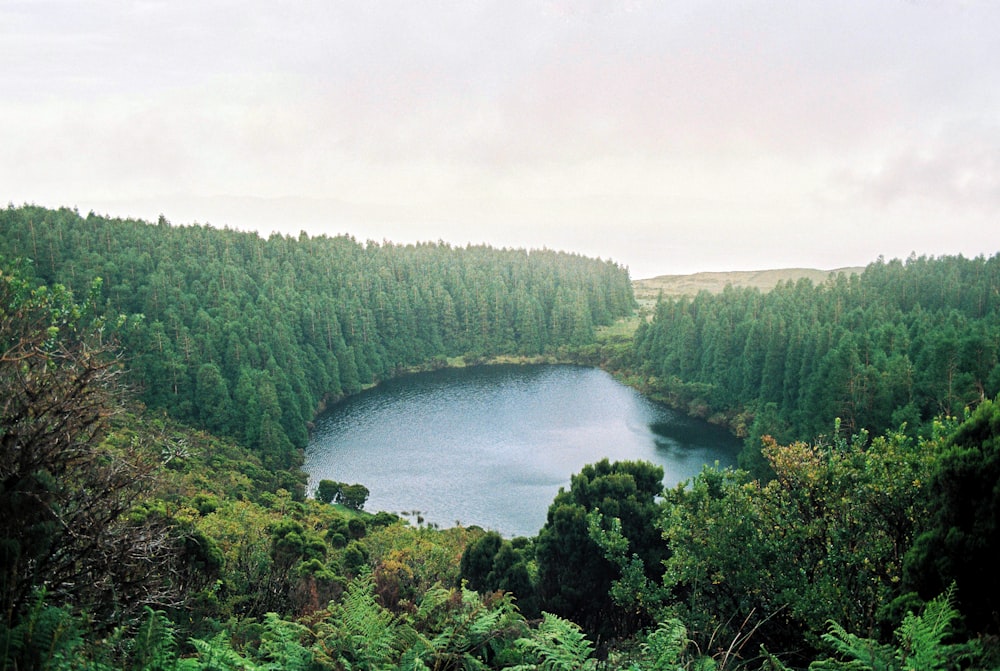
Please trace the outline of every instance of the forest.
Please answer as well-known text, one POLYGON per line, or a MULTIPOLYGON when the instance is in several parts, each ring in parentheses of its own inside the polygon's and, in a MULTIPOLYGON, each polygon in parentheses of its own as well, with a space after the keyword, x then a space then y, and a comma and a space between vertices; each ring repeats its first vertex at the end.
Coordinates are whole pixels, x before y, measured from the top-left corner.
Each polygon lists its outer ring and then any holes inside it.
POLYGON ((307 425, 321 405, 405 370, 446 364, 448 357, 462 356, 471 361, 501 354, 532 355, 593 342, 595 329, 629 313, 635 307, 627 272, 615 264, 552 251, 500 250, 477 246, 459 249, 436 243, 402 246, 386 242, 360 243, 349 237, 272 236, 266 240, 255 234, 195 225, 174 227, 161 218, 157 225, 24 206, 0 212, 0 252, 5 258, 31 258, 33 276, 43 283, 59 283, 81 294, 99 277, 101 310, 141 317, 120 339, 129 359, 128 378, 146 406, 165 410, 172 418, 237 440, 262 456, 268 468, 293 469, 307 440, 307 425))
POLYGON ((1000 258, 925 257, 873 262, 861 274, 783 284, 766 293, 747 288, 659 301, 652 314, 638 313, 627 270, 616 263, 553 251, 356 241, 349 237, 269 236, 196 225, 118 219, 12 204, 0 213, 0 556, 0 669, 987 669, 1000 667, 1000 589, 995 566, 1000 512, 1000 258), (602 461, 585 467, 553 501, 538 536, 511 539, 478 527, 439 529, 364 509, 365 483, 324 482, 312 493, 300 468, 311 419, 326 405, 392 376, 449 365, 487 363, 500 357, 601 365, 657 399, 729 427, 746 440, 739 471, 707 468, 692 481, 665 491, 662 471, 651 463, 602 461))
POLYGON ((719 412, 738 433, 749 436, 748 467, 759 468, 760 435, 768 434, 781 441, 806 440, 828 432, 833 418, 840 418, 842 430, 850 434, 904 428, 913 436, 923 432, 936 417, 954 417, 1000 392, 1000 256, 985 259, 911 257, 907 262, 876 260, 859 275, 839 275, 818 286, 809 281, 785 282, 766 294, 754 289, 727 289, 720 295, 700 294, 694 297, 659 301, 654 319, 637 332, 635 366, 654 390, 693 414, 709 417, 719 412))

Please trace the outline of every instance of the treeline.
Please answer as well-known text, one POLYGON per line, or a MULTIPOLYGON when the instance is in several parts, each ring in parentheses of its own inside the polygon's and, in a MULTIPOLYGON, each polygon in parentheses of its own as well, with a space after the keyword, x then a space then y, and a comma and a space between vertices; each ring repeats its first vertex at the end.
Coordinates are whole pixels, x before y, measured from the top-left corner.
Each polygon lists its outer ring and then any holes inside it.
POLYGON ((782 283, 766 294, 754 289, 727 288, 720 294, 659 301, 652 322, 641 326, 635 338, 634 367, 650 378, 651 385, 673 403, 701 416, 726 415, 731 425, 751 438, 747 444, 759 449, 759 436, 769 434, 783 442, 805 439, 827 432, 836 417, 847 435, 865 430, 873 434, 905 424, 913 434, 937 416, 959 416, 965 408, 996 396, 1000 388, 1000 256, 969 259, 958 256, 873 262, 861 275, 838 275, 817 286, 808 280, 782 283))
POLYGON ((269 236, 197 225, 175 227, 162 218, 156 224, 32 206, 10 207, 0 212, 0 257, 31 259, 38 282, 63 284, 82 296, 95 278, 102 278, 97 299, 109 314, 141 314, 144 320, 122 336, 131 380, 148 406, 167 410, 172 417, 248 444, 273 468, 295 468, 298 450, 307 443, 307 425, 321 404, 412 367, 442 364, 447 357, 478 358, 499 355, 538 355, 593 342, 594 327, 630 313, 635 304, 627 271, 615 263, 547 250, 531 251, 473 246, 458 248, 442 243, 406 245, 357 241, 349 237, 269 236))

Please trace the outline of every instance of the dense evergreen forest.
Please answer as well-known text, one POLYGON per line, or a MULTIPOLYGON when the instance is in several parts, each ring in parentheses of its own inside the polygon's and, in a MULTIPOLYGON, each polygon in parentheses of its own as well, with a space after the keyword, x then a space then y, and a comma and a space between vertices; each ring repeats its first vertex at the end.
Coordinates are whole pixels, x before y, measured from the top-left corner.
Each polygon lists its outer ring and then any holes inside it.
POLYGON ((649 319, 636 316, 628 275, 618 264, 556 252, 359 242, 347 237, 295 238, 80 215, 74 211, 12 206, 0 213, 0 516, 0 669, 943 669, 1000 667, 1000 575, 994 566, 1000 537, 1000 404, 993 401, 1000 384, 1000 257, 878 260, 857 276, 781 285, 769 293, 742 289, 660 302, 649 319), (686 411, 723 422, 747 436, 746 471, 707 469, 691 482, 664 492, 662 470, 648 463, 603 461, 586 467, 557 496, 537 537, 510 539, 480 528, 436 529, 365 509, 364 483, 325 482, 308 497, 298 468, 309 421, 323 404, 399 373, 502 355, 596 362, 686 411))
POLYGON ((964 410, 1000 393, 1000 255, 989 258, 910 258, 906 262, 877 260, 860 275, 839 275, 818 286, 808 280, 782 283, 770 292, 729 287, 720 295, 702 293, 694 297, 660 301, 652 322, 642 325, 636 336, 636 368, 650 378, 649 384, 673 403, 703 417, 721 413, 740 432, 750 435, 749 465, 759 466, 760 435, 769 434, 782 442, 807 439, 828 432, 833 418, 839 418, 847 435, 865 430, 872 434, 906 425, 913 436, 938 416, 960 416, 964 410))
POLYGON ((95 277, 102 280, 98 298, 106 312, 143 316, 123 337, 130 382, 140 389, 143 402, 184 422, 239 440, 262 456, 267 467, 287 469, 298 466, 297 453, 307 442, 307 424, 322 404, 409 368, 443 364, 447 357, 479 358, 504 354, 536 355, 593 342, 594 328, 630 313, 635 305, 627 272, 616 264, 553 251, 498 250, 487 247, 453 248, 443 243, 402 246, 387 242, 362 244, 349 237, 271 237, 204 226, 170 226, 162 217, 157 225, 34 207, 8 208, 0 214, 0 256, 31 259, 34 274, 42 283, 58 283, 85 295, 95 277))

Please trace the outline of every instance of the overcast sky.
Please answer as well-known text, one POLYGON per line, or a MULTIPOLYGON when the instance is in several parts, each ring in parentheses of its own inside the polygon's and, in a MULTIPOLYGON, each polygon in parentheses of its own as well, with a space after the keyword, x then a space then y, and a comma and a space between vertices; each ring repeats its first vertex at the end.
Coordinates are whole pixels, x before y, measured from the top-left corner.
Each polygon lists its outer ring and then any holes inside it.
POLYGON ((361 240, 483 242, 499 246, 561 249, 619 261, 637 278, 661 274, 803 266, 827 269, 910 255, 993 254, 1000 250, 1000 6, 996 0, 863 0, 572 2, 567 0, 278 2, 0 0, 0 198, 15 205, 27 203, 154 220, 161 213, 175 224, 201 223, 281 233, 350 234, 361 240))

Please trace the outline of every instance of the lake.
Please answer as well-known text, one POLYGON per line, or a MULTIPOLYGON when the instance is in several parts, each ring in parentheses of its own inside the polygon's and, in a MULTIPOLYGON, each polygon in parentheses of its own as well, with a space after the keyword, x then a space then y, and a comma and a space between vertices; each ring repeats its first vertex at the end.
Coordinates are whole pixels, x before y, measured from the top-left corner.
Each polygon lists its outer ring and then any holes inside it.
POLYGON ((323 479, 366 485, 371 493, 364 510, 407 514, 441 526, 478 525, 508 536, 534 536, 545 522, 547 510, 560 487, 569 487, 570 477, 585 465, 602 460, 647 460, 663 466, 668 487, 696 475, 706 463, 734 464, 742 442, 721 428, 687 416, 651 401, 598 368, 557 365, 503 365, 440 370, 390 380, 332 406, 318 418, 306 452, 305 469, 310 475, 310 489, 323 479))

